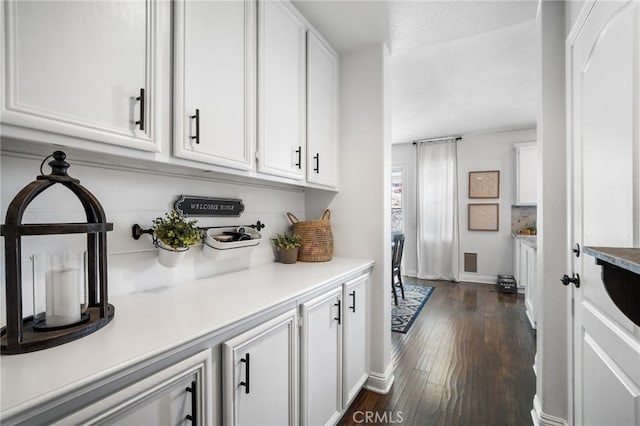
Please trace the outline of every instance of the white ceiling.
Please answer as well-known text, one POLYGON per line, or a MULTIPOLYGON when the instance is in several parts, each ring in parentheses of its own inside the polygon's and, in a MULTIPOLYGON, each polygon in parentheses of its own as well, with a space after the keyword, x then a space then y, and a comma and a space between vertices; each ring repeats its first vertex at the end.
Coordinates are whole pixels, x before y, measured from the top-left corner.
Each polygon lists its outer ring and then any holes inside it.
POLYGON ((536 86, 537 76, 535 18, 538 0, 483 1, 381 0, 293 0, 294 4, 342 55, 374 43, 386 43, 391 52, 392 86, 392 139, 395 144, 412 140, 495 129, 534 127, 536 120, 536 86))

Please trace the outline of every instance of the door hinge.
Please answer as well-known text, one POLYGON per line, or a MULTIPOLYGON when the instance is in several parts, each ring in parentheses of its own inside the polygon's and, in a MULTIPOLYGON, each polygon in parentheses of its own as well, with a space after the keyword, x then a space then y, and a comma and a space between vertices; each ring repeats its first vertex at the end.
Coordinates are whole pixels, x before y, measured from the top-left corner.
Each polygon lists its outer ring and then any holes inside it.
POLYGON ((260 154, 259 150, 256 150, 255 155, 255 159, 256 161, 260 161, 260 154))

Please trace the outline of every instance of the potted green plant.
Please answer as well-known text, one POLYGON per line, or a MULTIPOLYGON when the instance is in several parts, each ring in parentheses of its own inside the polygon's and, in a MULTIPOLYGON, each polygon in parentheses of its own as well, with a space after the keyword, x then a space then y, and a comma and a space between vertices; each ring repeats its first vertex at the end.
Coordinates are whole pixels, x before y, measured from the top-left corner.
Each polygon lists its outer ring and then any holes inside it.
POLYGON ((300 235, 294 234, 286 235, 288 234, 277 234, 271 238, 274 245, 278 251, 280 260, 281 263, 288 264, 296 263, 298 255, 298 250, 302 243, 302 239, 300 235))
POLYGON ((172 268, 179 264, 189 248, 201 240, 201 235, 195 220, 187 220, 175 210, 166 213, 164 217, 159 217, 153 220, 153 234, 159 249, 159 263, 165 267, 172 268))

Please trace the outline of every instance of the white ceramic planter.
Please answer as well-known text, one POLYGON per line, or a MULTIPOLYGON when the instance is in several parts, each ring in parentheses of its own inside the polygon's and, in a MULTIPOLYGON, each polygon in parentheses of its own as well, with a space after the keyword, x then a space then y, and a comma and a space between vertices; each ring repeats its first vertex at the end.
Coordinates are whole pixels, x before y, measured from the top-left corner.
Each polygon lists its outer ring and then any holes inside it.
POLYGON ((166 247, 159 241, 158 254, 158 260, 161 265, 167 268, 174 268, 178 266, 184 258, 189 248, 187 248, 177 251, 166 247))

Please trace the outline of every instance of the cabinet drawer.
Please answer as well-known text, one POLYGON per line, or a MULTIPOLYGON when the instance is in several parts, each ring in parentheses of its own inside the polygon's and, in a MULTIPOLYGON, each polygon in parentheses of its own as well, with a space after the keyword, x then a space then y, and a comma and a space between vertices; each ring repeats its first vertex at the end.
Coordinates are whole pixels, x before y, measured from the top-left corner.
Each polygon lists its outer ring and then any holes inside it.
POLYGON ((55 425, 73 425, 77 424, 90 425, 164 425, 171 426, 182 423, 189 415, 199 425, 213 425, 212 402, 213 398, 212 381, 213 369, 212 350, 206 350, 159 372, 137 383, 119 391, 59 421, 55 425))

